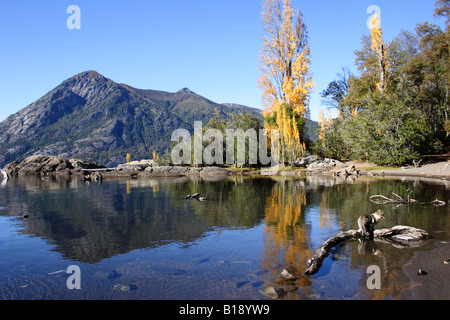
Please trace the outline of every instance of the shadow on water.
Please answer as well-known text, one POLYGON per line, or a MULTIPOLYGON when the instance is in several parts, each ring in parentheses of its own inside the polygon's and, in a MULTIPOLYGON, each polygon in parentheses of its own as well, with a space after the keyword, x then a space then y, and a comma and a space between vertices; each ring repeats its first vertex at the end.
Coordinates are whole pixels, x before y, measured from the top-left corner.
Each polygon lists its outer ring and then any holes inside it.
POLYGON ((14 178, 0 188, 0 255, 8 258, 0 260, 0 299, 264 299, 263 290, 273 287, 284 289, 279 299, 379 299, 394 298, 403 294, 411 283, 402 270, 417 250, 431 249, 435 241, 449 239, 449 207, 377 205, 369 201, 370 195, 406 194, 407 189, 413 190, 413 197, 421 201, 449 200, 450 188, 446 183, 419 179, 359 178, 355 180, 324 176, 309 176, 301 178, 248 178, 236 177, 199 179, 183 178, 105 181, 101 184, 66 178, 44 180, 34 177, 14 178), (306 262, 323 242, 340 231, 357 228, 357 217, 384 209, 386 218, 378 228, 407 225, 427 230, 435 238, 418 248, 397 248, 387 243, 351 241, 334 248, 318 273, 311 277, 303 275, 306 262), (72 264, 80 265, 83 276, 83 290, 67 290, 65 283, 68 276, 65 271, 72 264), (382 290, 368 290, 366 284, 369 265, 378 265, 382 272, 382 290), (296 280, 288 283, 280 279, 279 275, 284 268, 296 276, 296 280), (185 201, 183 196, 199 192, 209 201, 185 201))

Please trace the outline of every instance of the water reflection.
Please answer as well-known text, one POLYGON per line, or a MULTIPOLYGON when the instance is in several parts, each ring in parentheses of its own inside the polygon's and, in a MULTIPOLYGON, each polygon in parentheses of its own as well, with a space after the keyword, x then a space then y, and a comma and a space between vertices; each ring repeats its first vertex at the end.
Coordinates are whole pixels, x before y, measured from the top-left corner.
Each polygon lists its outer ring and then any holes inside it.
POLYGON ((265 279, 266 285, 280 286, 286 290, 285 299, 379 299, 394 298, 411 289, 409 279, 403 272, 402 268, 412 257, 416 248, 431 248, 433 241, 425 241, 403 246, 381 241, 351 241, 335 247, 317 275, 310 277, 305 277, 302 272, 305 268, 306 262, 320 245, 326 240, 342 230, 357 229, 357 219, 360 215, 374 212, 382 208, 386 214, 386 220, 379 224, 377 228, 388 228, 400 224, 413 226, 427 230, 437 238, 447 239, 450 234, 448 226, 450 221, 447 207, 437 208, 433 206, 397 206, 387 205, 379 206, 367 201, 372 194, 405 194, 408 189, 413 190, 414 197, 423 201, 430 201, 437 198, 447 201, 450 193, 447 183, 434 180, 406 179, 374 179, 370 178, 350 179, 336 178, 324 176, 312 176, 299 180, 280 179, 272 190, 272 195, 266 199, 265 255, 263 263, 266 268, 272 270, 265 279), (380 266, 382 276, 382 290, 369 290, 366 285, 367 268, 372 265, 380 266), (295 285, 280 280, 280 273, 285 267, 297 277, 295 285))
MULTIPOLYGON (((92 265, 92 283, 103 281, 113 268, 133 279, 139 288, 134 294, 134 298, 193 298, 264 299, 258 290, 273 286, 281 287, 287 292, 283 299, 388 298, 396 297, 408 287, 409 281, 402 269, 418 248, 401 249, 388 243, 369 241, 351 241, 334 248, 318 273, 310 278, 302 274, 307 260, 323 242, 340 231, 357 228, 357 217, 383 208, 386 218, 377 227, 382 228, 403 224, 427 230, 437 240, 448 240, 450 219, 448 207, 376 205, 369 201, 370 196, 376 194, 389 195, 393 192, 403 196, 408 188, 413 190, 412 197, 421 201, 449 200, 450 191, 447 183, 415 179, 406 180, 373 178, 348 179, 324 176, 301 177, 247 178, 240 177, 193 179, 187 177, 166 179, 105 181, 101 184, 65 178, 43 180, 31 177, 10 180, 0 191, 0 215, 13 217, 19 221, 20 234, 43 240, 64 259, 92 265), (148 271, 150 264, 154 270, 154 261, 144 255, 134 260, 128 260, 127 256, 143 249, 151 253, 153 249, 171 247, 161 258, 162 273, 156 278, 157 273, 148 271), (378 265, 382 271, 382 290, 372 291, 366 287, 368 265, 378 265), (285 268, 297 277, 296 282, 288 284, 280 280, 279 275, 285 268), (150 277, 153 290, 160 282, 165 291, 156 296, 144 291, 150 277), (199 192, 208 198, 207 202, 185 201, 183 196, 199 192), (118 268, 119 261, 126 260, 128 274, 118 268), (101 272, 94 268, 104 264, 113 265, 110 269, 101 272), (165 272, 173 267, 184 272, 172 274, 165 272), (171 277, 175 276, 178 290, 172 289, 171 277)), ((112 285, 98 284, 94 298, 102 299, 109 296, 112 285)), ((3 274, 14 274, 21 260, 8 255, 11 260, 3 274)), ((35 252, 35 260, 46 259, 49 253, 35 252)), ((0 253, 7 249, 0 239, 0 253)), ((433 247, 433 241, 421 248, 433 247)), ((29 249, 17 247, 21 253, 29 249)))
POLYGON ((296 287, 290 289, 294 290, 307 288, 310 284, 310 279, 302 274, 302 269, 306 264, 306 260, 310 258, 311 254, 310 244, 310 231, 305 221, 305 208, 307 201, 305 190, 305 181, 308 186, 308 181, 304 180, 281 180, 273 186, 272 193, 266 200, 265 216, 266 224, 264 237, 265 253, 262 263, 265 269, 273 271, 265 278, 266 283, 270 283, 278 278, 281 271, 286 268, 297 276, 296 287))
POLYGON ((264 200, 260 197, 271 190, 261 185, 249 186, 237 178, 229 181, 217 178, 201 179, 176 178, 152 180, 109 181, 101 184, 93 183, 88 184, 78 179, 65 179, 45 180, 29 177, 9 182, 8 188, 0 196, 0 203, 7 203, 7 208, 1 215, 20 216, 27 215, 22 232, 37 237, 48 239, 65 258, 82 262, 95 263, 115 255, 138 249, 158 246, 170 242, 178 242, 188 244, 198 239, 213 228, 250 228, 260 223, 264 217, 264 200), (206 202, 188 201, 182 200, 185 195, 199 192, 211 199, 206 202))

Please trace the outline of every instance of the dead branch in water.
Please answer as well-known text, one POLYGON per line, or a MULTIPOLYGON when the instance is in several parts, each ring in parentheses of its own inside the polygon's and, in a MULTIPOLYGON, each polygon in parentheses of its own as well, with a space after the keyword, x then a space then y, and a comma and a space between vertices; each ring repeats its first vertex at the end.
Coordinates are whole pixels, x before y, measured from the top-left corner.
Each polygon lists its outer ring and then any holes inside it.
MULTIPOLYGON (((329 254, 332 248, 345 241, 355 239, 362 239, 363 236, 359 230, 350 230, 349 231, 341 232, 329 239, 320 247, 316 251, 313 257, 307 262, 307 268, 304 272, 305 274, 310 275, 317 273, 322 265, 323 261, 329 254)), ((374 231, 374 239, 385 240, 395 243, 408 244, 406 243, 415 242, 429 238, 428 233, 423 230, 407 226, 396 226, 390 229, 380 229, 374 231)))
POLYGON ((337 233, 337 235, 329 239, 320 247, 316 251, 313 257, 309 261, 308 259, 307 268, 304 273, 308 275, 311 275, 317 272, 320 268, 324 260, 328 255, 331 249, 340 243, 351 239, 363 238, 360 232, 356 230, 349 230, 351 231, 337 233))
POLYGON ((448 204, 444 201, 442 201, 437 199, 431 202, 421 202, 414 199, 410 198, 410 194, 413 192, 409 190, 406 191, 409 191, 407 199, 404 199, 398 195, 396 193, 392 192, 394 196, 398 198, 399 199, 392 199, 382 195, 374 195, 370 197, 370 201, 374 203, 379 205, 384 204, 411 204, 428 205, 441 206, 445 206, 448 204))

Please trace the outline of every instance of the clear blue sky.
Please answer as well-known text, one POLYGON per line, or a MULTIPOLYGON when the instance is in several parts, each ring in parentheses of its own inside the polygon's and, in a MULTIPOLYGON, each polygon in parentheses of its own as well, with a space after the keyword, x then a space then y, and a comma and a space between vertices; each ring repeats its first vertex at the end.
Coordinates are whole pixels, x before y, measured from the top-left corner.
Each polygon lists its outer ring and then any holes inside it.
MULTIPOLYGON (((71 76, 87 70, 95 70, 112 80, 139 88, 161 90, 173 92, 186 87, 218 103, 231 102, 261 108, 261 93, 255 81, 259 75, 259 56, 263 35, 259 25, 262 0, 105 0, 20 0, 8 1, 2 0, 0 6, 0 121, 30 104, 71 76), (81 8, 81 30, 69 30, 65 24, 70 15, 65 12, 72 3, 81 8)), ((310 105, 312 119, 317 120, 321 102, 320 94, 335 77, 342 67, 349 67, 354 70, 354 50, 360 49, 362 35, 370 33, 365 24, 370 15, 365 12, 369 5, 380 6, 385 41, 389 41, 403 29, 413 31, 417 23, 428 21, 443 26, 443 21, 433 17, 435 0, 313 0, 293 0, 293 7, 301 9, 309 31, 312 60, 313 81, 317 83, 310 105)))

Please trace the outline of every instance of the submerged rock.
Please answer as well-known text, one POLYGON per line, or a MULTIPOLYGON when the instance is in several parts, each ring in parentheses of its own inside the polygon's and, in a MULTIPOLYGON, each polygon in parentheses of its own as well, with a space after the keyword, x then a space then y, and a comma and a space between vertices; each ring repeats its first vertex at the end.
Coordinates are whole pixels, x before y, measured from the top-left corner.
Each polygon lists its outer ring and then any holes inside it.
POLYGON ((283 280, 288 281, 292 281, 296 280, 296 277, 290 273, 285 269, 281 272, 280 276, 283 280))
POLYGON ((138 287, 136 285, 130 284, 116 284, 115 286, 114 284, 114 289, 117 289, 123 291, 130 291, 137 290, 138 287))
POLYGON ((188 195, 184 197, 184 200, 192 200, 203 201, 207 201, 207 198, 205 197, 200 197, 201 194, 200 193, 196 193, 192 195, 188 195))
POLYGON ((429 273, 424 270, 420 269, 419 269, 418 270, 417 274, 420 275, 426 275, 429 273))
POLYGON ((259 290, 260 293, 265 296, 272 299, 277 299, 282 297, 286 295, 286 293, 283 289, 274 287, 269 287, 259 290))

